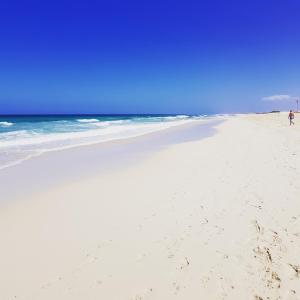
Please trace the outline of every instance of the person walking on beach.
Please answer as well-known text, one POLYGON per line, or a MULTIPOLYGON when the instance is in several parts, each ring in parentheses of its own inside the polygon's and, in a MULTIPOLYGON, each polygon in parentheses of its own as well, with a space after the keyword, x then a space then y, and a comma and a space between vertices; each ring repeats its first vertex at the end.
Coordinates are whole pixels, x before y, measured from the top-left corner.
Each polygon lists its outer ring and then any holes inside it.
POLYGON ((290 110, 288 117, 290 121, 290 126, 293 125, 294 125, 294 120, 293 122, 294 116, 294 114, 292 110, 290 110))

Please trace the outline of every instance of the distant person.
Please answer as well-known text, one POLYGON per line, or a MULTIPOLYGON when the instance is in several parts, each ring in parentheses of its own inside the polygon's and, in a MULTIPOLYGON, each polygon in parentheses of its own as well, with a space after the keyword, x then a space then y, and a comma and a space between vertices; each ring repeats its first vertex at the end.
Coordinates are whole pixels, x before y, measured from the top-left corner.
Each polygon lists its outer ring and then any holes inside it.
POLYGON ((294 116, 294 114, 292 110, 290 110, 288 117, 290 121, 290 126, 293 125, 294 125, 294 120, 293 122, 294 116))

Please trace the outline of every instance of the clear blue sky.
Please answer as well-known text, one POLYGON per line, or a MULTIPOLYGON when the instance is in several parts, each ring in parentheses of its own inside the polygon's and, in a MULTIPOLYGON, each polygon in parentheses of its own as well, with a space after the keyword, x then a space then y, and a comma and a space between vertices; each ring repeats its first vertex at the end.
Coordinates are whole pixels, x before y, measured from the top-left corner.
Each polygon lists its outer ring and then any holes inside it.
POLYGON ((262 101, 261 98, 279 94, 294 96, 300 96, 300 1, 259 0, 245 1, 238 0, 198 1, 125 1, 25 1, 1 0, 0 8, 0 113, 191 113, 241 112, 273 108, 282 105, 271 101, 262 101))

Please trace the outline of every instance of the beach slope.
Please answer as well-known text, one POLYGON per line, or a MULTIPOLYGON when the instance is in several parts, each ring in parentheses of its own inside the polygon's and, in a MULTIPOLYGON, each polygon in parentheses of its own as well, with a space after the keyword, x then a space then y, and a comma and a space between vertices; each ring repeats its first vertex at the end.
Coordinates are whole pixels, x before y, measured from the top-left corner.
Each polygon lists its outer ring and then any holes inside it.
POLYGON ((55 299, 86 300, 102 299, 109 300, 191 299, 300 299, 300 126, 296 116, 296 126, 288 126, 287 114, 265 114, 228 117, 226 121, 217 126, 217 134, 197 141, 180 143, 163 148, 128 166, 76 180, 23 198, 4 205, 0 213, 1 254, 0 259, 0 299, 51 300, 55 299))

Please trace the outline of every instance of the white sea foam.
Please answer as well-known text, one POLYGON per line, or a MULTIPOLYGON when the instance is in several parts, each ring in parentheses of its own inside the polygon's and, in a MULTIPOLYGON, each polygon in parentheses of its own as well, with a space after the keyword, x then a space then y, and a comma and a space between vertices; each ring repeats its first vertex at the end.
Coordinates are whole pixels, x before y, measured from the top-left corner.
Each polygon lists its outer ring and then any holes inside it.
POLYGON ((21 126, 19 130, 4 132, 0 133, 0 169, 20 163, 35 156, 41 155, 42 153, 70 148, 78 146, 87 145, 135 137, 194 121, 204 119, 203 117, 197 117, 193 118, 185 115, 179 116, 168 116, 136 117, 125 119, 106 120, 88 119, 78 119, 67 121, 61 121, 61 125, 48 122, 41 125, 33 123, 25 129, 21 126), (79 123, 87 123, 84 127, 79 123), (5 153, 9 154, 8 157, 5 153))
POLYGON ((0 126, 5 127, 11 126, 14 124, 10 122, 8 122, 2 121, 4 122, 0 122, 0 126))
POLYGON ((83 123, 92 123, 99 122, 99 120, 97 119, 77 119, 78 122, 83 123))
POLYGON ((179 115, 175 116, 179 119, 183 119, 188 118, 190 117, 187 115, 179 115))
MULTIPOLYGON (((20 130, 1 134, 0 149, 2 148, 39 145, 44 146, 42 147, 47 149, 48 143, 56 143, 61 145, 66 144, 81 144, 81 140, 85 144, 87 141, 92 142, 101 142, 115 139, 119 139, 133 137, 141 135, 173 126, 185 123, 182 119, 181 121, 165 122, 139 123, 129 123, 124 125, 123 121, 111 121, 111 123, 106 122, 102 122, 102 124, 107 126, 97 129, 90 129, 85 131, 54 133, 37 133, 39 132, 20 130), (114 122, 114 127, 110 125, 114 122)), ((99 127, 101 124, 97 124, 99 127)))
POLYGON ((109 121, 99 121, 96 123, 94 123, 92 124, 98 127, 105 127, 113 125, 123 125, 133 123, 132 120, 113 120, 109 121))

